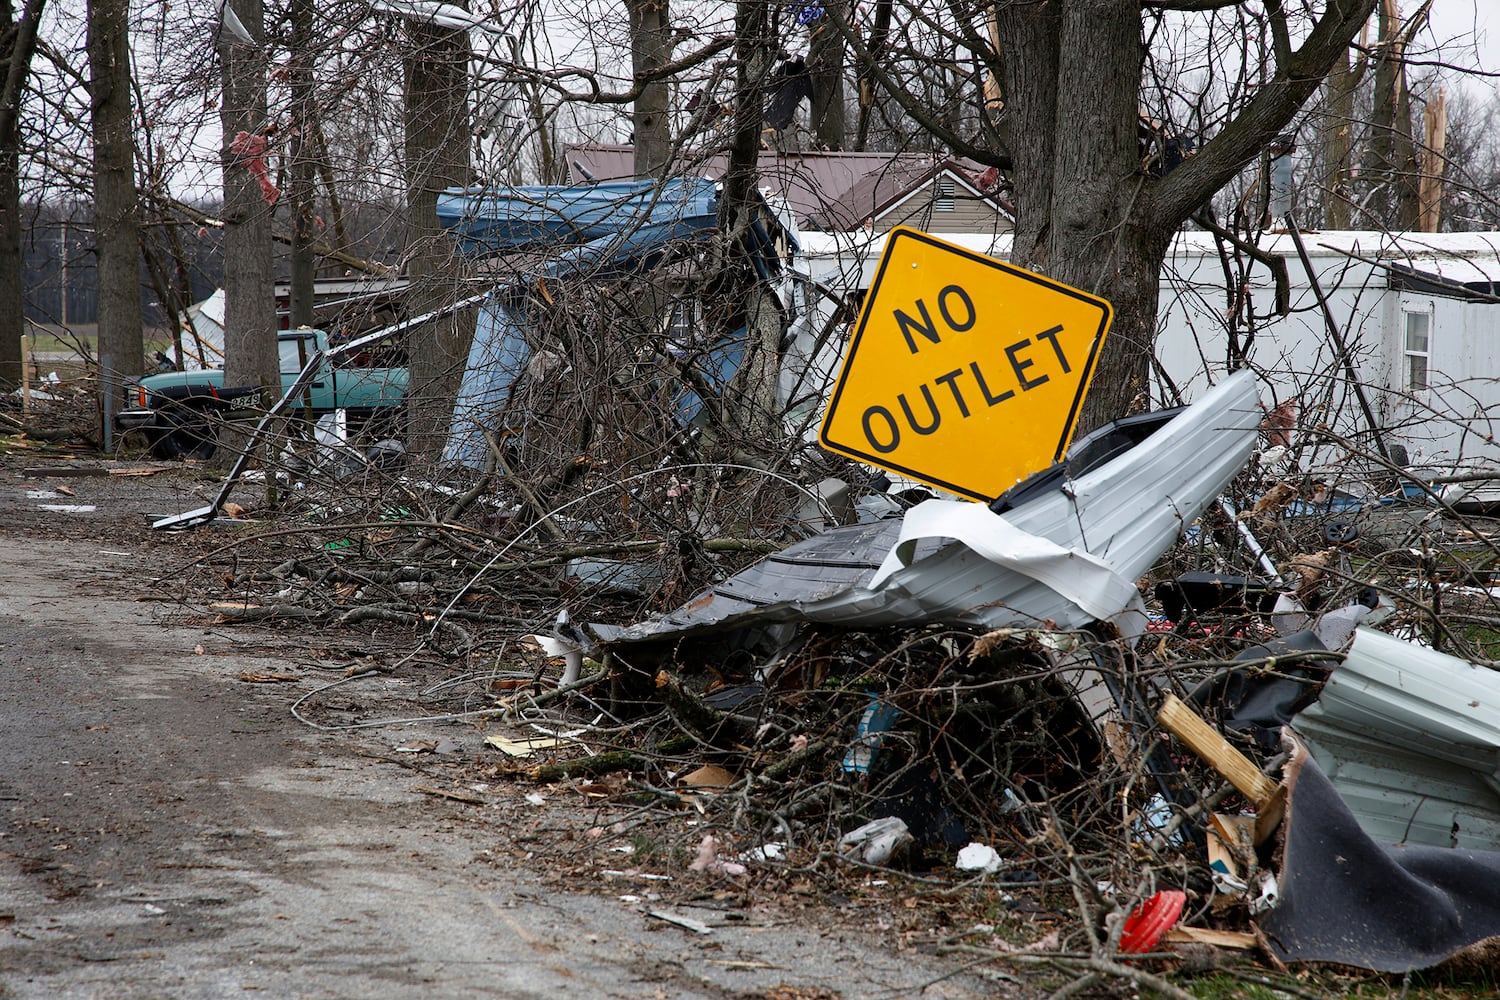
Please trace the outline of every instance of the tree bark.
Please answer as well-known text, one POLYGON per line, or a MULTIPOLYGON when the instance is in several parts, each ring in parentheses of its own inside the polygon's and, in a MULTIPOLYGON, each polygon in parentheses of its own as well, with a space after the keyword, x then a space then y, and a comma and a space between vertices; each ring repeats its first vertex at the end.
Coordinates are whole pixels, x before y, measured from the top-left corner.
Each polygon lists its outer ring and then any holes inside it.
MULTIPOLYGON (((437 308, 456 298, 465 273, 463 261, 438 222, 435 209, 438 192, 448 187, 467 186, 471 180, 468 66, 470 51, 467 33, 411 19, 407 22, 409 46, 404 59, 405 165, 407 188, 407 273, 411 283, 407 310, 414 316, 437 308)), ((412 330, 407 337, 410 376, 407 409, 409 447, 414 453, 431 457, 440 454, 451 422, 452 408, 474 330, 475 312, 467 309, 412 330)))
POLYGON ((1420 196, 1421 205, 1419 231, 1430 233, 1438 233, 1441 223, 1441 211, 1444 189, 1445 156, 1447 125, 1446 90, 1440 87, 1437 96, 1424 110, 1424 134, 1420 196))
POLYGON ((1362 77, 1365 63, 1362 58, 1357 66, 1352 66, 1347 48, 1332 66, 1327 85, 1327 108, 1322 155, 1323 163, 1323 182, 1324 228, 1341 231, 1351 229, 1353 200, 1352 137, 1355 110, 1355 92, 1362 77))
POLYGON ((1167 174, 1155 176, 1143 171, 1138 134, 1142 40, 1138 0, 1002 0, 996 5, 1000 74, 1005 104, 997 129, 1007 140, 1017 214, 1013 261, 1112 302, 1114 325, 1099 358, 1077 431, 1085 431, 1146 402, 1155 337, 1161 267, 1175 231, 1289 124, 1369 14, 1376 0, 1358 0, 1329 6, 1299 38, 1302 45, 1293 51, 1285 16, 1269 4, 1278 53, 1269 77, 1201 149, 1167 174))
POLYGON ((1381 0, 1370 134, 1361 171, 1369 192, 1365 204, 1370 224, 1388 226, 1399 229, 1414 229, 1418 221, 1417 168, 1411 116, 1410 95, 1406 77, 1405 55, 1408 33, 1404 32, 1396 0, 1381 0))
POLYGON ((237 386, 259 385, 268 403, 280 396, 272 258, 273 195, 257 179, 268 174, 269 143, 267 113, 262 0, 230 0, 233 10, 258 45, 239 45, 225 32, 221 46, 223 101, 221 106, 225 314, 225 384, 237 386))
MULTIPOLYGON (((847 46, 843 34, 837 30, 833 19, 826 15, 817 21, 809 40, 807 63, 813 89, 810 118, 814 139, 821 148, 841 150, 845 145, 846 120, 844 84, 844 67, 847 46)), ((827 0, 828 4, 838 6, 838 18, 846 23, 851 12, 848 0, 827 0)))
POLYGON ((724 288, 737 299, 735 313, 745 320, 747 347, 736 379, 738 391, 731 394, 738 409, 725 415, 740 441, 769 443, 780 440, 780 422, 774 404, 781 332, 780 315, 764 282, 758 280, 752 261, 745 259, 744 237, 758 208, 756 188, 767 85, 776 49, 767 6, 762 0, 738 0, 736 11, 734 48, 736 68, 734 125, 721 206, 721 232, 727 234, 720 265, 728 278, 724 288))
POLYGON ((141 299, 141 247, 137 206, 128 31, 128 0, 89 0, 87 45, 90 81, 95 241, 99 283, 97 351, 101 366, 100 392, 109 401, 101 408, 107 420, 121 403, 124 379, 142 374, 145 361, 141 299))
POLYGON ((314 12, 313 0, 291 0, 292 51, 290 55, 292 100, 292 126, 287 158, 290 162, 288 190, 292 233, 290 272, 290 327, 313 326, 315 285, 314 224, 314 145, 311 138, 314 45, 313 38, 314 12))
MULTIPOLYGON (((885 56, 893 13, 893 0, 876 0, 874 19, 868 41, 865 47, 865 56, 861 59, 857 83, 859 109, 856 134, 855 151, 865 151, 870 122, 876 96, 879 61, 885 56)), ((1021 4, 1025 7, 1035 6, 1045 8, 1050 12, 1052 4, 1021 4)))
POLYGON ((38 24, 45 0, 29 0, 23 9, 20 22, 14 20, 13 3, 0 1, 0 56, 6 69, 0 97, 0 274, 11 276, 10 280, 0 281, 0 389, 10 389, 20 384, 22 376, 21 338, 24 332, 24 290, 19 277, 22 273, 22 226, 19 188, 20 158, 19 112, 31 59, 36 47, 38 24))
POLYGON ((634 174, 641 178, 662 178, 671 155, 671 131, 668 110, 670 91, 668 81, 663 78, 650 79, 649 75, 671 62, 674 44, 668 9, 668 0, 625 0, 629 15, 633 77, 638 93, 634 102, 632 117, 634 136, 634 174))

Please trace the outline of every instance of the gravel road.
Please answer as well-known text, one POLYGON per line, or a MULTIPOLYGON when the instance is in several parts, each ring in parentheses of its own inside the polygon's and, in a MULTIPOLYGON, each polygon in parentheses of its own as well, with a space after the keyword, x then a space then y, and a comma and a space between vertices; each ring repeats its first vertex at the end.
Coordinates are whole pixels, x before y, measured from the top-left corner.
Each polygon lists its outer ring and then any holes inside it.
POLYGON ((1019 987, 956 974, 944 958, 897 946, 831 905, 812 911, 710 890, 652 899, 653 883, 636 875, 606 877, 606 845, 579 846, 564 880, 554 862, 538 863, 527 845, 542 835, 572 838, 588 820, 527 801, 523 783, 499 782, 476 793, 477 805, 434 797, 431 773, 393 761, 392 747, 412 739, 443 739, 461 757, 487 752, 473 729, 434 726, 328 734, 302 727, 287 712, 291 700, 339 675, 316 671, 307 650, 317 637, 226 628, 153 598, 145 582, 189 555, 190 540, 146 531, 147 516, 197 507, 214 484, 188 469, 147 477, 38 475, 35 470, 58 462, 10 455, 0 470, 0 997, 501 997, 836 998, 993 996, 1019 987), (704 934, 651 915, 651 910, 704 925, 704 934), (284 683, 247 683, 273 674, 291 678, 284 683))

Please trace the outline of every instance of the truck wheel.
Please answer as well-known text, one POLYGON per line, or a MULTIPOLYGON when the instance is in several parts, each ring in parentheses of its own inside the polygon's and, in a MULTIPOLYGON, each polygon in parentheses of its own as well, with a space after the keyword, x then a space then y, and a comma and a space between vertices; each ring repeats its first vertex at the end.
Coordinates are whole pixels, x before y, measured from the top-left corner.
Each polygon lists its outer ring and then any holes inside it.
POLYGON ((157 431, 152 446, 152 453, 163 459, 185 459, 204 460, 212 457, 216 450, 216 429, 203 413, 184 412, 163 415, 163 421, 170 426, 157 431))

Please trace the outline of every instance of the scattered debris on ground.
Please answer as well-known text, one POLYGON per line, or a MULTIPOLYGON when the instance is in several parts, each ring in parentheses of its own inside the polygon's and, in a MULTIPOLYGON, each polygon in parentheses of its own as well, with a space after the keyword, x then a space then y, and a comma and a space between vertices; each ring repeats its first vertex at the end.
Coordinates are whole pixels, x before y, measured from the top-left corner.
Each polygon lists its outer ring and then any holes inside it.
POLYGON ((509 784, 524 801, 575 803, 578 820, 528 841, 538 860, 638 897, 653 917, 702 935, 712 928, 671 908, 686 899, 840 900, 898 915, 887 929, 1007 975, 1027 968, 1072 983, 1122 981, 1181 997, 1184 978, 1227 967, 1273 978, 1289 965, 1328 962, 1386 972, 1455 965, 1497 933, 1490 882, 1500 870, 1485 775, 1495 721, 1487 647, 1469 642, 1455 623, 1496 621, 1487 575, 1495 550, 1487 522, 1420 514, 1400 547, 1363 533, 1360 514, 1255 510, 1267 480, 1250 459, 1259 415, 1229 380, 1201 425, 1218 443, 1183 434, 1195 408, 1125 442, 1023 485, 987 510, 855 487, 837 525, 806 486, 849 468, 815 466, 786 477, 735 464, 669 465, 639 473, 588 461, 560 479, 483 472, 444 482, 407 467, 252 477, 234 493, 244 516, 200 528, 180 569, 155 582, 187 612, 225 628, 293 629, 314 639, 313 660, 341 675, 321 684, 291 673, 240 678, 293 687, 292 714, 322 731, 351 733, 403 723, 479 730, 481 754, 444 752, 435 738, 394 746, 391 761, 422 764, 420 793, 463 807, 509 784), (1392 688, 1365 675, 1375 667, 1430 676, 1459 672, 1476 688, 1443 681, 1450 697, 1404 705, 1411 722, 1369 733, 1385 709, 1351 708, 1345 689, 1392 688), (1339 749, 1360 735, 1395 748, 1381 771, 1339 749), (1442 774, 1454 791, 1408 807, 1391 798, 1442 774), (1433 920, 1416 941, 1412 921, 1367 901, 1385 894, 1433 920), (1174 454, 1192 454, 1194 479, 1164 473, 1174 454))

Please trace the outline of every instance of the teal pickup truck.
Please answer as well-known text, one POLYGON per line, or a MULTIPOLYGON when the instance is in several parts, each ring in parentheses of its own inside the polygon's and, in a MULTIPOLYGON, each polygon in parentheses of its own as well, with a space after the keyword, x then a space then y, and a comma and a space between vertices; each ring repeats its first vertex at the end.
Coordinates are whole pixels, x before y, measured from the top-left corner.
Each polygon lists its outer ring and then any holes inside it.
MULTIPOLYGON (((258 387, 225 387, 223 369, 207 369, 192 371, 168 371, 146 376, 127 390, 127 407, 115 415, 114 425, 118 431, 143 430, 153 455, 159 458, 211 458, 216 446, 216 417, 229 410, 246 408, 252 404, 268 407, 273 400, 254 400, 258 387)), ((353 424, 399 417, 408 382, 408 371, 397 342, 387 341, 367 346, 351 344, 355 350, 337 352, 323 359, 296 399, 289 402, 292 415, 313 418, 342 409, 353 424)), ((332 347, 324 331, 305 328, 278 334, 282 391, 288 391, 308 360, 332 347)))

